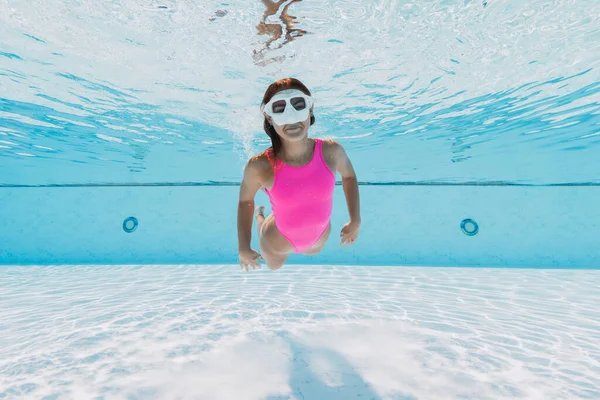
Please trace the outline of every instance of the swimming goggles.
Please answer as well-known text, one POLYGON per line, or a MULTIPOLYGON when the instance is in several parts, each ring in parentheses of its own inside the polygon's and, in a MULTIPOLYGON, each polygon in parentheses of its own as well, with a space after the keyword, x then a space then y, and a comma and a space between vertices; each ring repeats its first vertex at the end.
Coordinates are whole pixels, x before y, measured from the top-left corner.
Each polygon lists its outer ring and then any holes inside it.
POLYGON ((311 97, 296 89, 283 90, 275 94, 269 102, 261 106, 261 110, 271 117, 277 125, 281 126, 305 121, 308 118, 310 109, 313 105, 315 101, 311 97))

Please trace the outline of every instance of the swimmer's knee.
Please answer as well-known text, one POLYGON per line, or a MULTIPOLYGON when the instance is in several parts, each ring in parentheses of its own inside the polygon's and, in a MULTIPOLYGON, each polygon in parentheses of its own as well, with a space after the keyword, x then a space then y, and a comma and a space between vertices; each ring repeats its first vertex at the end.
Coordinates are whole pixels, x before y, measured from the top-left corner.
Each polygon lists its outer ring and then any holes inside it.
POLYGON ((284 265, 287 259, 287 257, 279 257, 275 256, 277 257, 265 257, 265 260, 268 268, 273 271, 278 270, 284 265))
POLYGON ((268 268, 273 271, 278 270, 282 267, 284 263, 267 263, 268 268))
POLYGON ((318 243, 311 248, 302 254, 305 255, 311 256, 316 255, 322 251, 325 245, 325 241, 321 241, 323 242, 318 243))
POLYGON ((320 248, 311 249, 307 251, 304 253, 303 254, 308 256, 312 256, 316 255, 322 251, 322 247, 318 247, 320 248))
POLYGON ((265 253, 263 253, 268 268, 273 271, 278 270, 284 265, 287 259, 287 256, 285 257, 269 255, 265 256, 265 253))

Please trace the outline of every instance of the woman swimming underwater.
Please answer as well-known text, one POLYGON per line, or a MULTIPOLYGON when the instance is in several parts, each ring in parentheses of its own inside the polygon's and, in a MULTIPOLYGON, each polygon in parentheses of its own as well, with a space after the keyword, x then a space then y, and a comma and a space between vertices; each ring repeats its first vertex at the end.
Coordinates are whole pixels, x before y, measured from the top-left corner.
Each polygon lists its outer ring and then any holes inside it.
POLYGON ((350 217, 350 221, 343 226, 340 234, 341 240, 340 245, 351 245, 356 241, 361 223, 358 184, 352 164, 342 146, 335 141, 308 138, 308 130, 315 120, 313 113, 314 103, 309 90, 298 79, 288 78, 273 82, 267 89, 260 106, 264 116, 264 130, 271 139, 272 147, 253 157, 246 164, 240 190, 238 210, 238 248, 241 267, 245 269, 260 267, 259 259, 263 259, 271 270, 280 269, 292 252, 308 255, 315 255, 321 251, 330 235, 331 227, 330 219, 332 211, 336 171, 340 173, 350 217), (265 218, 263 206, 258 207, 256 214, 261 254, 250 248, 255 195, 263 187, 271 202, 272 214, 265 218))

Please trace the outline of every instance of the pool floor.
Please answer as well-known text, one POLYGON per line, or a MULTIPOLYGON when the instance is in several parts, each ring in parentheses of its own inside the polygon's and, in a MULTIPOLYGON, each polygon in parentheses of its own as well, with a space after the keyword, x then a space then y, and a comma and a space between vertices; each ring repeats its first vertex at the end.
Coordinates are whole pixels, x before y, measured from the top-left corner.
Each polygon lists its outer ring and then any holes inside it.
POLYGON ((600 271, 522 269, 289 266, 275 272, 263 270, 242 273, 238 266, 91 266, 1 267, 0 272, 0 398, 93 399, 540 399, 600 398, 600 271))

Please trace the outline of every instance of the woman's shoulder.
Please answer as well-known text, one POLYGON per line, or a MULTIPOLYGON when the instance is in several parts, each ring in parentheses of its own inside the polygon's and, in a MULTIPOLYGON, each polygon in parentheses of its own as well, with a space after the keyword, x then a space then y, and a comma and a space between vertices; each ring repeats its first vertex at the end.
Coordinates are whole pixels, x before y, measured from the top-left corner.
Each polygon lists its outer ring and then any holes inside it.
POLYGON ((342 145, 338 142, 332 139, 320 139, 322 143, 322 147, 323 155, 327 157, 334 157, 338 155, 343 149, 342 145))
POLYGON ((331 148, 338 147, 342 146, 336 140, 330 139, 317 139, 319 140, 323 143, 323 147, 329 147, 331 148))
POLYGON ((247 164, 247 168, 252 169, 254 172, 259 173, 267 171, 271 169, 272 149, 268 149, 258 154, 257 154, 249 159, 247 164))

